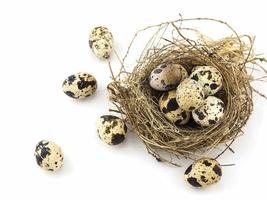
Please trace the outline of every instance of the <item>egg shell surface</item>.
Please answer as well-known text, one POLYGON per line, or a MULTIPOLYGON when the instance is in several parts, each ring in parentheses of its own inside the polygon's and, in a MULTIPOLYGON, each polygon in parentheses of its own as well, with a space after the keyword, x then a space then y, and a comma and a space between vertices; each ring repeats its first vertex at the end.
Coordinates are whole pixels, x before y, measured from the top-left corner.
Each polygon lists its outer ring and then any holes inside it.
POLYGON ((214 67, 210 66, 196 66, 192 73, 191 72, 190 78, 196 81, 201 84, 204 90, 204 92, 206 96, 213 95, 216 93, 222 88, 223 84, 223 78, 219 70, 214 67))
POLYGON ((208 127, 209 126, 216 124, 223 118, 224 114, 224 108, 225 106, 223 102, 219 98, 212 96, 208 96, 205 100, 205 104, 200 107, 192 112, 192 116, 195 122, 202 126, 208 127))
POLYGON ((180 81, 188 77, 187 71, 179 64, 176 64, 171 63, 167 64, 162 64, 157 67, 151 71, 149 78, 149 83, 152 88, 158 91, 168 91, 173 89, 176 88, 180 81))
POLYGON ((83 99, 90 96, 96 92, 97 86, 97 82, 94 76, 88 73, 78 73, 73 75, 72 75, 65 79, 62 86, 63 90, 64 93, 68 96, 75 99, 83 99))
POLYGON ((63 153, 60 147, 52 141, 42 140, 36 146, 34 156, 35 154, 36 161, 39 166, 43 169, 49 171, 56 171, 60 169, 63 165, 63 161, 64 157, 63 153))
POLYGON ((177 88, 176 93, 176 99, 178 104, 180 108, 187 111, 191 111, 197 108, 198 108, 204 104, 204 94, 203 87, 198 83, 195 80, 189 79, 188 78, 183 81, 180 84, 177 88))
POLYGON ((222 169, 220 164, 215 159, 209 158, 201 158, 201 159, 194 161, 192 165, 189 166, 186 170, 184 174, 185 180, 191 185, 199 188, 208 186, 213 184, 216 183, 221 180, 222 174, 222 169))
POLYGON ((108 30, 108 28, 101 26, 97 27, 95 27, 91 32, 89 36, 89 45, 92 50, 92 51, 96 56, 97 57, 101 59, 109 59, 112 52, 113 46, 113 37, 112 33, 108 30))
POLYGON ((187 111, 181 109, 177 103, 176 98, 176 90, 172 90, 167 92, 166 92, 160 97, 159 102, 159 107, 165 118, 174 123, 176 124, 174 125, 182 125, 186 124, 189 120, 191 115, 191 113, 187 111))
POLYGON ((102 115, 97 121, 97 132, 100 139, 107 144, 111 145, 115 145, 119 144, 123 142, 126 136, 127 131, 127 127, 123 120, 115 116, 111 115, 102 115))

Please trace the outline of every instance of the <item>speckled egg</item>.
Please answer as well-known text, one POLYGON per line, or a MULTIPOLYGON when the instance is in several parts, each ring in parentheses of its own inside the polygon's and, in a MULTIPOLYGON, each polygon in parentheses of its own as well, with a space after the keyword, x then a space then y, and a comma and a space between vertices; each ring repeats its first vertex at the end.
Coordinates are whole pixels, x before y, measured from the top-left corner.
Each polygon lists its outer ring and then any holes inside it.
POLYGON ((189 120, 191 115, 190 112, 182 110, 178 105, 176 99, 176 90, 172 90, 167 92, 166 92, 160 97, 159 102, 159 107, 161 111, 168 120, 174 123, 176 124, 174 125, 182 125, 186 124, 189 120))
POLYGON ((62 167, 63 163, 63 153, 61 149, 58 145, 51 141, 41 140, 37 145, 35 149, 35 153, 34 154, 38 165, 43 169, 49 171, 56 171, 62 167))
POLYGON ((167 91, 176 88, 180 81, 188 77, 188 73, 187 72, 181 65, 177 64, 170 63, 168 64, 162 64, 157 67, 154 69, 152 71, 149 78, 149 83, 152 88, 159 91, 167 91))
POLYGON ((78 73, 68 77, 68 78, 64 80, 62 87, 65 94, 72 98, 78 99, 82 99, 91 96, 96 91, 97 87, 97 82, 95 78, 95 77, 90 74, 86 73, 78 73))
POLYGON ((110 145, 115 145, 119 144, 123 142, 126 136, 127 131, 127 127, 123 120, 115 116, 111 115, 102 115, 97 121, 97 132, 101 140, 106 143, 110 145))
POLYGON ((198 108, 204 104, 204 93, 203 88, 199 83, 194 80, 190 79, 185 79, 185 80, 181 82, 176 91, 176 99, 178 104, 180 108, 187 111, 191 111, 197 108, 198 108))
POLYGON ((191 185, 195 187, 203 187, 211 185, 219 181, 220 181, 222 174, 222 170, 221 166, 215 159, 209 158, 202 158, 198 160, 197 160, 191 165, 187 168, 184 174, 185 178, 186 181, 191 185))
POLYGON ((217 123, 221 120, 224 115, 224 103, 219 98, 212 96, 210 96, 205 99, 205 104, 200 107, 192 112, 193 119, 200 125, 203 126, 209 126, 213 125, 217 123))
POLYGON ((91 32, 89 38, 89 45, 92 50, 92 51, 98 58, 103 59, 107 59, 110 57, 113 47, 113 38, 112 34, 106 27, 100 26, 99 27, 95 27, 91 32))
POLYGON ((222 87, 223 83, 223 79, 221 74, 215 67, 209 66, 197 66, 193 71, 190 76, 190 78, 196 81, 201 84, 204 90, 204 92, 206 96, 212 95, 218 92, 222 87))

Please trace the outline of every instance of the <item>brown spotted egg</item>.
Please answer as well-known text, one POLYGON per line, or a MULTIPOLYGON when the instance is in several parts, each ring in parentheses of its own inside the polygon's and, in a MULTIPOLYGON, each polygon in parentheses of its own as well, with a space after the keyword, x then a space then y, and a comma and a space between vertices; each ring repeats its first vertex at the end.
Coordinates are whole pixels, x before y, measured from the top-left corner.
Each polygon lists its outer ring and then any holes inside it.
POLYGON ((176 99, 178 104, 180 108, 187 111, 191 111, 197 108, 198 108, 204 104, 204 93, 203 88, 199 83, 194 80, 190 79, 185 79, 185 80, 181 82, 176 91, 176 99))
POLYGON ((95 78, 95 77, 90 74, 86 73, 78 73, 73 75, 72 75, 65 79, 62 86, 63 90, 64 93, 70 97, 77 99, 82 99, 91 96, 96 91, 97 87, 97 82, 95 78))
POLYGON ((168 120, 174 123, 176 124, 174 125, 182 125, 186 124, 189 120, 191 115, 190 112, 185 111, 180 108, 177 103, 176 98, 176 90, 173 90, 166 92, 160 97, 159 102, 159 106, 161 111, 168 120))
POLYGON ((198 160, 197 160, 191 165, 187 168, 184 174, 185 180, 191 185, 195 187, 203 187, 211 185, 219 181, 220 181, 222 174, 222 169, 220 164, 215 159, 209 158, 202 158, 198 160))
POLYGON ((204 126, 209 126, 213 125, 217 123, 221 120, 224 115, 224 103, 219 98, 212 96, 210 96, 205 99, 205 104, 200 107, 192 112, 192 116, 196 123, 197 122, 199 125, 204 126))
POLYGON ((197 66, 193 71, 190 76, 190 78, 196 81, 202 85, 206 96, 212 95, 218 92, 222 87, 223 83, 223 79, 221 74, 215 67, 209 66, 197 66))
POLYGON ((119 144, 123 142, 126 136, 127 131, 127 127, 123 120, 115 116, 111 115, 102 115, 97 121, 97 131, 98 135, 102 141, 110 145, 115 145, 119 144))
POLYGON ((99 27, 95 27, 91 32, 89 38, 89 45, 92 50, 92 51, 96 56, 97 57, 101 59, 107 59, 110 57, 113 47, 113 38, 112 34, 106 27, 100 26, 99 27))
POLYGON ((49 171, 56 171, 62 167, 63 163, 63 153, 61 149, 58 145, 51 141, 42 140, 36 145, 35 152, 34 154, 38 165, 43 169, 49 171))
POLYGON ((168 91, 173 89, 176 88, 179 83, 184 79, 188 77, 188 74, 186 70, 179 64, 169 63, 167 64, 162 64, 157 67, 151 71, 149 78, 149 83, 152 88, 159 91, 168 91))

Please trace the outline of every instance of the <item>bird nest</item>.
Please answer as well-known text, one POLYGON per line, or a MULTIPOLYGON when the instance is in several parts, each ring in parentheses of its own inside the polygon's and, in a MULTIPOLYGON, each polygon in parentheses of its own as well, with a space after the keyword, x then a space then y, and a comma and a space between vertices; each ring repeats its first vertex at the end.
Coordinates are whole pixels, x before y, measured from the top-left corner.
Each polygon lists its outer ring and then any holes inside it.
POLYGON ((253 52, 254 37, 246 35, 238 35, 234 29, 225 22, 218 20, 206 18, 182 19, 147 27, 137 32, 134 37, 129 46, 126 54, 123 59, 120 59, 121 67, 119 72, 116 76, 111 68, 113 82, 112 87, 113 96, 112 101, 116 107, 118 112, 120 112, 135 133, 145 145, 149 153, 153 155, 157 160, 170 163, 179 166, 176 159, 182 157, 195 159, 197 157, 205 155, 222 144, 226 145, 217 157, 226 151, 237 137, 243 133, 242 129, 247 122, 253 110, 253 92, 260 93, 252 87, 251 83, 254 79, 251 74, 256 70, 266 72, 260 63, 267 61, 263 58, 258 57, 253 52), (177 126, 173 123, 167 120, 159 109, 158 100, 162 93, 152 89, 149 84, 149 76, 152 70, 159 65, 166 62, 177 63, 181 64, 190 74, 192 69, 196 66, 200 66, 207 65, 216 67, 221 73, 223 77, 223 87, 215 96, 219 97, 225 104, 225 111, 223 119, 218 123, 209 127, 204 128, 191 121, 187 124, 182 126, 177 126), (188 22, 211 22, 230 32, 229 36, 214 40, 201 33, 198 29, 183 25, 188 22), (137 38, 143 33, 153 30, 145 46, 131 71, 126 70, 127 65, 126 61, 137 38))

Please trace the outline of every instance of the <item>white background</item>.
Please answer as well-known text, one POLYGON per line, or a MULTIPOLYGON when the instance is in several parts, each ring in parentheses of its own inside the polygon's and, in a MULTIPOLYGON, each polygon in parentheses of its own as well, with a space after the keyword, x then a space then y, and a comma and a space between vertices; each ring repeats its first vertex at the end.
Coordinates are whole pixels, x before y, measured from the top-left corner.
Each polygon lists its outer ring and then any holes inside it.
POLYGON ((122 1, 118 2, 107 0, 96 1, 18 0, 0 0, 0 78, 1 95, 0 104, 0 200, 19 199, 127 199, 204 199, 255 198, 255 195, 266 197, 267 163, 266 152, 267 132, 266 134, 267 102, 256 96, 254 111, 245 129, 246 134, 233 145, 236 154, 227 153, 218 160, 223 164, 235 163, 235 167, 225 167, 221 182, 204 190, 193 189, 183 181, 183 173, 189 162, 182 160, 185 165, 182 169, 156 162, 154 158, 147 154, 143 144, 131 133, 124 144, 112 148, 101 142, 97 136, 94 123, 99 115, 106 114, 110 105, 107 100, 105 90, 110 74, 106 63, 98 60, 91 53, 88 46, 88 33, 94 26, 105 25, 112 31, 115 39, 115 47, 121 56, 124 53, 135 31, 148 25, 178 18, 180 12, 185 17, 208 17, 219 18, 231 23, 238 32, 257 35, 256 46, 259 53, 266 53, 266 24, 267 12, 263 1, 203 1, 178 0, 148 1, 122 1), (65 165, 59 173, 53 174, 42 171, 37 165, 33 156, 36 143, 43 139, 53 140, 61 146, 65 154, 65 165), (97 78, 99 87, 96 94, 84 101, 73 100, 64 95, 61 88, 62 81, 69 75, 82 71, 92 73, 97 78))

